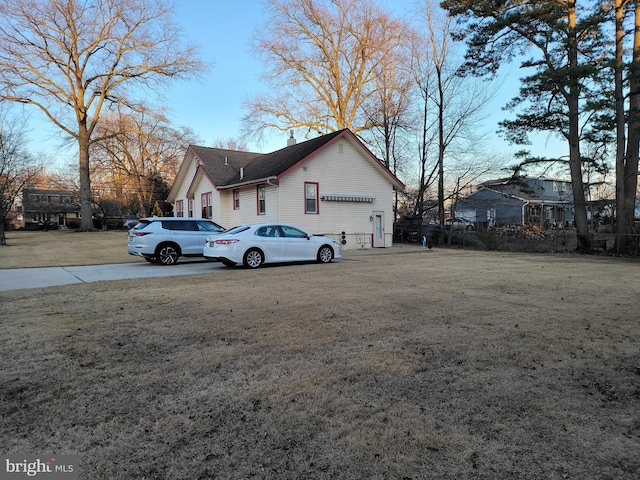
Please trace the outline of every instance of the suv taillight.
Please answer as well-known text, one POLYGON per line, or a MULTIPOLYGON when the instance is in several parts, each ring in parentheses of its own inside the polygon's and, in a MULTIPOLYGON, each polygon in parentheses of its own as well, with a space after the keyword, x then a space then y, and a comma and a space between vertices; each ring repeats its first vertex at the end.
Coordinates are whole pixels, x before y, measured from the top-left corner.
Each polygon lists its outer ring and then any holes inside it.
POLYGON ((153 232, 136 231, 135 231, 131 233, 135 236, 144 236, 152 233, 153 232))

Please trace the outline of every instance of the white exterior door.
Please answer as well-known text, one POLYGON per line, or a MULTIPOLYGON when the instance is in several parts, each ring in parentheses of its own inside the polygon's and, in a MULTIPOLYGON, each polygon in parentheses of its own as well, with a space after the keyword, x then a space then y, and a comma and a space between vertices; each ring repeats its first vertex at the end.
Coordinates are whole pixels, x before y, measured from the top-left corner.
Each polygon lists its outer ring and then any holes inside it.
POLYGON ((384 235, 385 237, 384 226, 384 211, 373 211, 373 238, 372 247, 385 247, 385 242, 384 235))

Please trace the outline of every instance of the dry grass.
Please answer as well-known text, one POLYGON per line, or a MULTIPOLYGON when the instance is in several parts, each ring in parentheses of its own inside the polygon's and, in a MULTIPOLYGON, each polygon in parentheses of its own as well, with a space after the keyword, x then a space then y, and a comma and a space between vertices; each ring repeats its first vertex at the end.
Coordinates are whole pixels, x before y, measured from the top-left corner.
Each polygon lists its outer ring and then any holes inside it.
POLYGON ((0 246, 0 268, 19 268, 82 265, 97 265, 109 263, 121 263, 142 261, 142 259, 129 255, 127 251, 127 231, 106 231, 86 233, 80 233, 72 230, 58 231, 10 231, 6 233, 7 246, 0 246))
POLYGON ((353 256, 329 265, 278 266, 252 271, 233 269, 209 275, 85 284, 45 289, 0 292, 0 322, 3 334, 0 380, 0 451, 11 453, 80 453, 82 479, 404 479, 636 479, 640 466, 640 325, 638 321, 638 264, 614 259, 569 256, 540 256, 437 249, 392 255, 353 256))

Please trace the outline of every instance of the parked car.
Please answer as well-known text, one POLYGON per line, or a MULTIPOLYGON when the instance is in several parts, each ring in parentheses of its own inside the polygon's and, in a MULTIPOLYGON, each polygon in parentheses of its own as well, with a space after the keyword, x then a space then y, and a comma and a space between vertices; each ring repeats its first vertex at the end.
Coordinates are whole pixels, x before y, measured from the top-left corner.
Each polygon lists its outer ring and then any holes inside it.
POLYGON ((467 231, 475 230, 475 225, 471 222, 465 219, 461 218, 446 218, 445 221, 445 228, 449 228, 453 225, 453 230, 469 230, 467 231))
POLYGON ((201 218, 173 217, 152 217, 140 219, 138 224, 128 232, 128 251, 130 255, 140 256, 149 262, 167 265, 175 264, 180 256, 202 256, 206 239, 223 232, 224 228, 210 220, 201 218))
POLYGON ((139 219, 136 217, 125 217, 123 223, 123 228, 128 229, 130 229, 134 227, 139 223, 139 219))
POLYGON ((213 235, 209 237, 203 251, 205 258, 212 260, 219 260, 225 265, 230 267, 240 264, 250 268, 256 268, 268 263, 275 263, 305 261, 316 261, 320 263, 329 263, 335 258, 340 258, 340 245, 332 239, 322 236, 311 235, 294 226, 279 224, 256 224, 254 225, 243 225, 232 229, 217 236, 213 235))

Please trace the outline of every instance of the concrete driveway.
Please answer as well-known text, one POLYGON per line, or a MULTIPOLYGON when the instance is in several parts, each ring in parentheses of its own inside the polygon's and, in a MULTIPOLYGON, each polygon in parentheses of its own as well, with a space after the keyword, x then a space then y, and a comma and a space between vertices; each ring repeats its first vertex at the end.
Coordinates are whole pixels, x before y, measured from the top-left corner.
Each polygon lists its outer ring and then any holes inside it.
POLYGON ((40 288, 72 284, 112 280, 121 280, 125 279, 163 277, 217 272, 226 268, 220 263, 201 260, 181 260, 177 265, 165 266, 143 262, 101 265, 56 267, 12 269, 0 269, 0 291, 34 288, 40 288))
MULTIPOLYGON (((170 266, 165 266, 142 261, 129 263, 82 266, 50 267, 36 268, 0 269, 0 291, 34 288, 40 288, 72 284, 124 279, 165 277, 220 272, 226 269, 221 263, 208 261, 198 258, 181 258, 177 264, 170 266)), ((407 253, 422 251, 423 252, 432 252, 416 245, 395 245, 387 248, 359 249, 346 250, 342 252, 342 258, 336 261, 352 261, 368 255, 407 253)))

